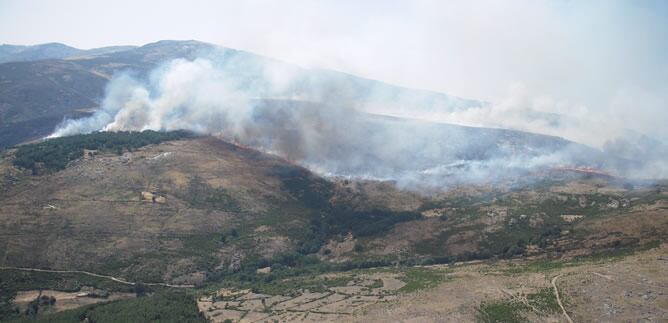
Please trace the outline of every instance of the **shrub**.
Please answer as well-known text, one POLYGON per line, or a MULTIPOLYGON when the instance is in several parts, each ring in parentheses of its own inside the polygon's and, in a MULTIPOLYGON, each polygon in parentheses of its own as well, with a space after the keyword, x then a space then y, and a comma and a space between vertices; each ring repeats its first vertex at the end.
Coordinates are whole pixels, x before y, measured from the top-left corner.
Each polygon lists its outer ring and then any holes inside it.
POLYGON ((136 297, 141 297, 146 296, 147 290, 146 291, 146 287, 143 283, 139 282, 134 285, 134 290, 136 297))

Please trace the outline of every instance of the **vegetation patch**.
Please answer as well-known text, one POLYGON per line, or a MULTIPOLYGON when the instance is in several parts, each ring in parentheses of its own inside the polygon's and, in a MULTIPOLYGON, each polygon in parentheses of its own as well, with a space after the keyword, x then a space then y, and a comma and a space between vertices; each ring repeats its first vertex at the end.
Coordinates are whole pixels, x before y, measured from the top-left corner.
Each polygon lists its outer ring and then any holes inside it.
POLYGON ((166 291, 150 296, 127 300, 89 305, 78 309, 70 310, 35 318, 18 318, 10 322, 80 322, 84 321, 100 323, 115 322, 206 322, 205 318, 200 314, 195 302, 194 296, 182 291, 166 291))
POLYGON ((398 291, 407 293, 435 287, 449 279, 447 275, 448 271, 427 269, 429 268, 412 267, 414 268, 406 268, 404 271, 404 276, 400 279, 407 284, 398 291))
POLYGON ((516 322, 529 322, 526 316, 527 313, 533 312, 537 315, 542 316, 560 312, 560 308, 557 302, 556 297, 553 292, 552 288, 547 287, 541 289, 535 293, 527 294, 525 300, 521 301, 517 298, 499 300, 488 302, 482 302, 477 309, 476 321, 485 323, 516 322))
POLYGON ((220 188, 211 188, 200 176, 192 176, 189 180, 187 189, 179 193, 179 197, 188 202, 192 207, 199 208, 223 210, 229 212, 239 212, 241 209, 238 203, 227 190, 220 188))
POLYGON ((396 212, 383 209, 357 210, 346 204, 337 204, 331 202, 334 192, 333 183, 316 176, 305 169, 297 166, 275 166, 271 171, 272 175, 276 176, 281 180, 283 188, 301 205, 312 212, 300 212, 310 214, 308 229, 298 243, 300 253, 309 254, 317 252, 326 241, 334 237, 351 233, 356 237, 363 237, 376 236, 387 232, 397 223, 420 219, 422 215, 418 212, 396 212))
POLYGON ((35 173, 39 172, 38 168, 42 167, 48 171, 56 171, 64 169, 68 162, 83 157, 83 149, 116 153, 120 155, 125 151, 131 151, 147 145, 160 143, 166 141, 190 138, 193 134, 186 131, 179 131, 161 132, 146 130, 142 132, 100 132, 49 139, 38 143, 22 145, 18 147, 13 161, 14 165, 31 170, 35 173))
POLYGON ((320 275, 313 275, 295 276, 288 278, 278 278, 257 280, 250 282, 240 282, 228 286, 240 289, 251 289, 253 292, 272 295, 293 295, 299 293, 304 290, 308 290, 311 292, 327 292, 329 287, 344 286, 353 278, 349 275, 342 274, 336 277, 324 277, 320 275))
POLYGON ((527 299, 530 305, 537 310, 547 314, 556 313, 560 312, 560 308, 553 290, 552 288, 547 287, 542 289, 541 289, 536 293, 528 294, 527 299))
POLYGON ((4 321, 12 318, 17 318, 21 316, 19 312, 13 307, 11 301, 15 296, 18 291, 29 290, 38 290, 49 289, 70 292, 78 291, 84 286, 90 286, 110 291, 129 292, 133 292, 133 286, 126 285, 101 278, 93 277, 87 275, 68 273, 31 272, 15 270, 0 270, 0 321, 4 321))
POLYGON ((500 301, 486 302, 482 302, 477 310, 476 321, 483 323, 505 323, 528 322, 523 313, 531 309, 529 306, 518 301, 512 300, 498 300, 500 301))

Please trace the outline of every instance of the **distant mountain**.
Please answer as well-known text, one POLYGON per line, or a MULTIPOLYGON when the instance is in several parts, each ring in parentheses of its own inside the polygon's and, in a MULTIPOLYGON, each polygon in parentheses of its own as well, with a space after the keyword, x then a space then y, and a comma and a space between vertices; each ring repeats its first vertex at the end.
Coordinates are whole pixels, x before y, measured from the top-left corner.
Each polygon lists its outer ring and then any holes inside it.
POLYGON ((0 45, 0 62, 27 61, 45 59, 64 58, 76 54, 81 50, 59 43, 50 43, 45 44, 30 46, 6 45, 0 45))
POLYGON ((30 60, 0 64, 0 148, 43 137, 51 133, 57 124, 65 118, 73 118, 89 115, 99 104, 104 95, 104 90, 110 78, 116 73, 122 71, 132 71, 140 75, 146 75, 161 62, 176 58, 195 58, 197 52, 214 49, 214 45, 191 41, 163 41, 125 50, 117 47, 111 47, 84 51, 58 44, 48 44, 28 47, 3 45, 1 52, 26 57, 38 57, 29 53, 35 51, 34 47, 45 48, 62 48, 58 54, 55 50, 48 50, 53 54, 70 58, 63 59, 30 60))
POLYGON ((103 95, 105 86, 108 80, 106 77, 96 74, 71 61, 59 60, 42 60, 44 61, 10 63, 0 64, 0 147, 14 144, 41 137, 48 133, 65 117, 74 117, 86 115, 83 109, 90 109, 96 107, 99 98, 103 95))
POLYGON ((324 102, 331 105, 352 106, 361 102, 368 105, 381 106, 386 109, 458 109, 485 104, 479 101, 463 99, 436 92, 403 88, 385 83, 334 71, 302 68, 253 53, 221 47, 197 41, 175 41, 165 40, 134 48, 112 47, 83 51, 60 44, 47 44, 27 47, 3 45, 0 57, 20 57, 25 61, 0 64, 0 148, 49 135, 63 118, 85 115, 100 104, 107 82, 115 74, 122 71, 130 71, 140 78, 146 78, 156 66, 177 58, 190 59, 205 57, 224 67, 225 71, 256 89, 258 98, 298 98, 302 100, 324 102), (268 80, 267 70, 283 73, 290 73, 295 80, 288 86, 277 90, 272 85, 273 80, 268 80), (41 57, 49 60, 34 60, 41 57))
MULTIPOLYGON (((396 115, 428 115, 432 112, 459 111, 488 104, 480 101, 464 99, 442 93, 405 88, 340 72, 316 69, 307 69, 249 52, 227 48, 193 40, 183 41, 164 40, 131 49, 111 48, 81 51, 59 44, 44 44, 41 48, 53 48, 49 51, 69 58, 0 63, 0 148, 6 147, 43 137, 52 133, 57 125, 66 118, 73 119, 91 115, 99 107, 109 80, 119 72, 128 72, 140 80, 147 80, 156 67, 178 58, 189 60, 204 58, 242 87, 251 96, 264 102, 258 109, 270 107, 264 111, 283 111, 284 115, 264 114, 256 124, 264 124, 262 118, 279 118, 291 115, 290 109, 302 110, 310 105, 320 112, 363 107, 363 111, 374 113, 374 108, 396 115), (279 82, 284 75, 289 75, 290 82, 279 82)), ((370 118, 363 116, 358 120, 364 120, 345 135, 356 135, 374 143, 373 147, 383 147, 382 139, 394 138, 395 151, 371 150, 352 138, 347 142, 341 139, 335 151, 325 147, 314 156, 298 156, 294 158, 309 163, 324 165, 330 163, 327 168, 344 174, 366 174, 379 177, 404 171, 421 169, 427 173, 459 173, 462 167, 474 169, 491 166, 460 162, 465 161, 482 161, 501 158, 504 162, 558 152, 566 154, 567 159, 559 158, 577 164, 604 166, 618 170, 636 167, 625 154, 621 159, 612 158, 609 154, 601 155, 595 150, 556 137, 535 135, 520 131, 499 131, 491 129, 463 127, 441 123, 419 122, 403 118, 370 118), (387 169, 372 166, 374 158, 393 161, 387 169), (369 155, 364 163, 356 161, 354 156, 360 153, 369 155), (421 145, 416 145, 401 138, 420 137, 421 145)), ((274 149, 266 143, 282 136, 291 142, 295 142, 294 134, 285 131, 263 139, 254 146, 274 149)), ((291 120, 279 120, 278 123, 297 129, 302 126, 291 120)), ((340 119, 337 115, 319 115, 328 122, 340 119)), ((4 46, 3 51, 18 52, 16 48, 4 46)), ((342 124, 338 126, 351 129, 352 124, 342 124)), ((266 123, 263 132, 255 135, 267 135, 266 123)), ((554 122, 559 122, 559 116, 554 115, 554 122)), ((293 152, 283 151, 289 156, 293 152)))
POLYGON ((71 47, 61 43, 48 43, 31 46, 13 45, 6 44, 0 45, 0 63, 41 60, 48 59, 62 59, 71 57, 93 55, 99 55, 117 52, 135 48, 135 46, 113 46, 84 50, 71 47))

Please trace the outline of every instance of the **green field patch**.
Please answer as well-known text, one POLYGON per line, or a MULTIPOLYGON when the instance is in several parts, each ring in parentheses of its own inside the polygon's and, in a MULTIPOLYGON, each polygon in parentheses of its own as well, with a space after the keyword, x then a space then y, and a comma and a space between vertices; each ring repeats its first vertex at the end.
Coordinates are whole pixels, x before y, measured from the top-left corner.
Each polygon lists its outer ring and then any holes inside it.
POLYGON ((529 322, 524 315, 524 312, 530 310, 530 307, 524 304, 514 300, 498 300, 500 301, 485 302, 481 303, 477 310, 476 321, 483 323, 514 323, 529 322))
POLYGON ((399 292, 408 293, 424 289, 433 288, 450 279, 448 275, 449 270, 438 270, 427 268, 413 267, 403 269, 403 276, 399 279, 407 284, 400 289, 399 292))

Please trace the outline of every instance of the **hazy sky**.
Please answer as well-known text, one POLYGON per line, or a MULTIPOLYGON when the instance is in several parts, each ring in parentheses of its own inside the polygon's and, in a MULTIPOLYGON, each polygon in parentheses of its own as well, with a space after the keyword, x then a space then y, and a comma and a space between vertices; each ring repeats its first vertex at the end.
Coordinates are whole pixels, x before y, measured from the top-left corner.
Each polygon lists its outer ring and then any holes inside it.
POLYGON ((617 123, 628 123, 631 128, 665 127, 668 116, 668 1, 404 1, 158 1, 117 0, 113 1, 60 0, 56 1, 0 0, 0 43, 31 44, 56 41, 83 48, 125 44, 138 45, 163 39, 195 39, 260 53, 308 67, 330 68, 406 86, 430 89, 465 97, 497 101, 506 98, 510 87, 520 85, 532 97, 545 99, 563 111, 577 113, 583 110, 590 114, 610 114, 617 123))

